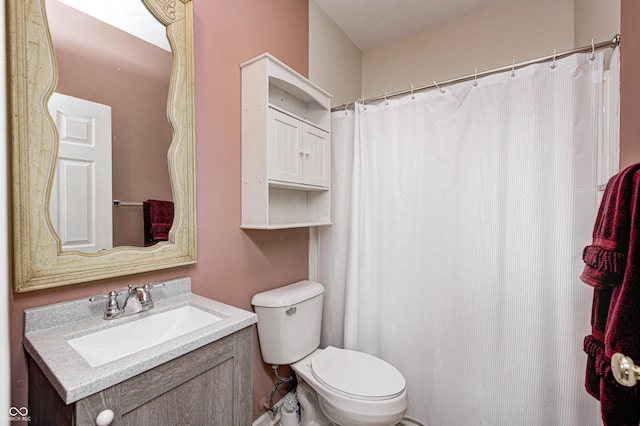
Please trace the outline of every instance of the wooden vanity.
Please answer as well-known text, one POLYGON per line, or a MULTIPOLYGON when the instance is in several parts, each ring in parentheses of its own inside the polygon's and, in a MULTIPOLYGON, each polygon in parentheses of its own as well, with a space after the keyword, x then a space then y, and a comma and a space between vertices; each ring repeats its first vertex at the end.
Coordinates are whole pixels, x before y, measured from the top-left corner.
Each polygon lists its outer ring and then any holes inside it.
POLYGON ((251 358, 252 326, 214 342, 71 404, 65 404, 42 371, 32 358, 29 359, 29 413, 32 425, 95 425, 97 416, 104 410, 111 409, 115 414, 112 425, 176 425, 180 424, 203 425, 251 425, 251 379, 252 363, 251 358))
POLYGON ((23 343, 29 359, 29 390, 28 413, 31 425, 55 426, 62 425, 94 425, 171 426, 180 424, 201 425, 250 425, 252 420, 252 358, 253 328, 257 320, 257 314, 190 293, 190 279, 183 278, 166 282, 161 288, 154 289, 154 308, 146 312, 134 313, 129 317, 112 320, 103 319, 104 303, 91 303, 83 299, 25 310, 25 330, 23 343), (199 321, 192 332, 174 322, 162 329, 162 336, 176 329, 182 330, 178 336, 164 341, 158 335, 151 333, 149 325, 139 326, 123 334, 121 325, 150 324, 145 320, 180 311, 186 305, 216 316, 220 320, 207 326, 199 321), (69 344, 71 338, 109 330, 116 336, 103 340, 108 345, 97 349, 104 354, 108 348, 123 348, 115 343, 127 342, 127 348, 146 337, 151 337, 151 344, 134 352, 126 353, 121 349, 117 349, 115 358, 94 366, 69 344), (129 333, 135 340, 123 340, 129 333), (112 419, 99 422, 98 417, 112 419))

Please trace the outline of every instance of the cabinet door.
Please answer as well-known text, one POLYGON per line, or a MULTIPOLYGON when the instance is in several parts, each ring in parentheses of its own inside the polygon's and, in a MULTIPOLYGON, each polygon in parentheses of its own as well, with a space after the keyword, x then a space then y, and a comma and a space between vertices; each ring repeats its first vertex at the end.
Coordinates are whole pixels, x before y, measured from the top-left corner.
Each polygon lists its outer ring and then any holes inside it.
POLYGON ((292 117, 270 108, 269 111, 269 126, 268 155, 268 175, 269 179, 273 180, 296 183, 303 183, 302 165, 304 153, 302 146, 303 132, 303 127, 302 122, 292 117))
POLYGON ((303 127, 303 183, 310 185, 325 187, 329 187, 330 179, 330 142, 328 133, 305 123, 303 127))
POLYGON ((112 426, 201 425, 215 426, 250 425, 252 414, 251 404, 252 358, 252 327, 248 327, 131 378, 121 383, 96 393, 69 405, 64 403, 35 361, 29 358, 29 413, 32 426, 76 426, 95 425, 96 416, 104 410, 111 409, 114 415, 112 426))

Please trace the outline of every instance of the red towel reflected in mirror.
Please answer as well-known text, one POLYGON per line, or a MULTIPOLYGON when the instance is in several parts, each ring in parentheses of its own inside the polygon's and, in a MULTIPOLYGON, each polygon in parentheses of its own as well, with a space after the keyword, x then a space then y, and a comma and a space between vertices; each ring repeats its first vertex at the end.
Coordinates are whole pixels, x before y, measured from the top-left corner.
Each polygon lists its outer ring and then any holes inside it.
POLYGON ((144 229, 144 246, 150 246, 162 241, 168 241, 168 235, 173 223, 174 211, 174 204, 172 201, 158 200, 150 200, 143 201, 144 229))

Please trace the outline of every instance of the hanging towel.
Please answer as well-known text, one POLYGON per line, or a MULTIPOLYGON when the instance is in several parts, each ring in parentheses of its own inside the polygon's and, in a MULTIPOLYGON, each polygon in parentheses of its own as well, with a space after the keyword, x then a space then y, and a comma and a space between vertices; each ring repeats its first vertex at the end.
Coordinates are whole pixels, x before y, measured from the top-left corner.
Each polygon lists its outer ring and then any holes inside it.
POLYGON ((584 349, 588 356, 585 385, 588 392, 600 401, 603 421, 606 426, 637 426, 640 422, 640 395, 639 386, 625 387, 615 381, 610 367, 611 356, 617 352, 621 352, 636 361, 640 361, 640 163, 627 168, 610 179, 606 187, 594 227, 592 244, 583 250, 583 260, 586 264, 580 280, 594 288, 591 323, 592 333, 584 339, 584 349))
POLYGON ((144 230, 144 245, 149 246, 161 241, 167 241, 169 232, 173 224, 174 210, 174 203, 171 201, 155 200, 150 199, 143 202, 144 230))

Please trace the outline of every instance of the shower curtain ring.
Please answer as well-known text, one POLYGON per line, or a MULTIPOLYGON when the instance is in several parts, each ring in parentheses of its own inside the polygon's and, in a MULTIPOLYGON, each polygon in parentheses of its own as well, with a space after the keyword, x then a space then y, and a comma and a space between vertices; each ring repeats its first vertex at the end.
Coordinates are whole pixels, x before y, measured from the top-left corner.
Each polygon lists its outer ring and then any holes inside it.
POLYGON ((440 87, 437 83, 438 82, 434 80, 433 85, 434 83, 434 86, 440 90, 440 92, 444 94, 445 92, 445 90, 440 87))
POLYGON ((511 71, 511 77, 515 77, 515 59, 513 59, 511 71))
POLYGON ((478 71, 476 66, 474 74, 474 87, 477 87, 478 83, 477 79, 477 75, 478 71))
POLYGON ((557 53, 556 49, 554 49, 552 65, 551 64, 551 69, 555 69, 556 67, 556 57, 557 53))
POLYGON ((591 61, 595 60, 595 47, 594 40, 592 37, 591 44, 591 55, 590 59, 591 61))

